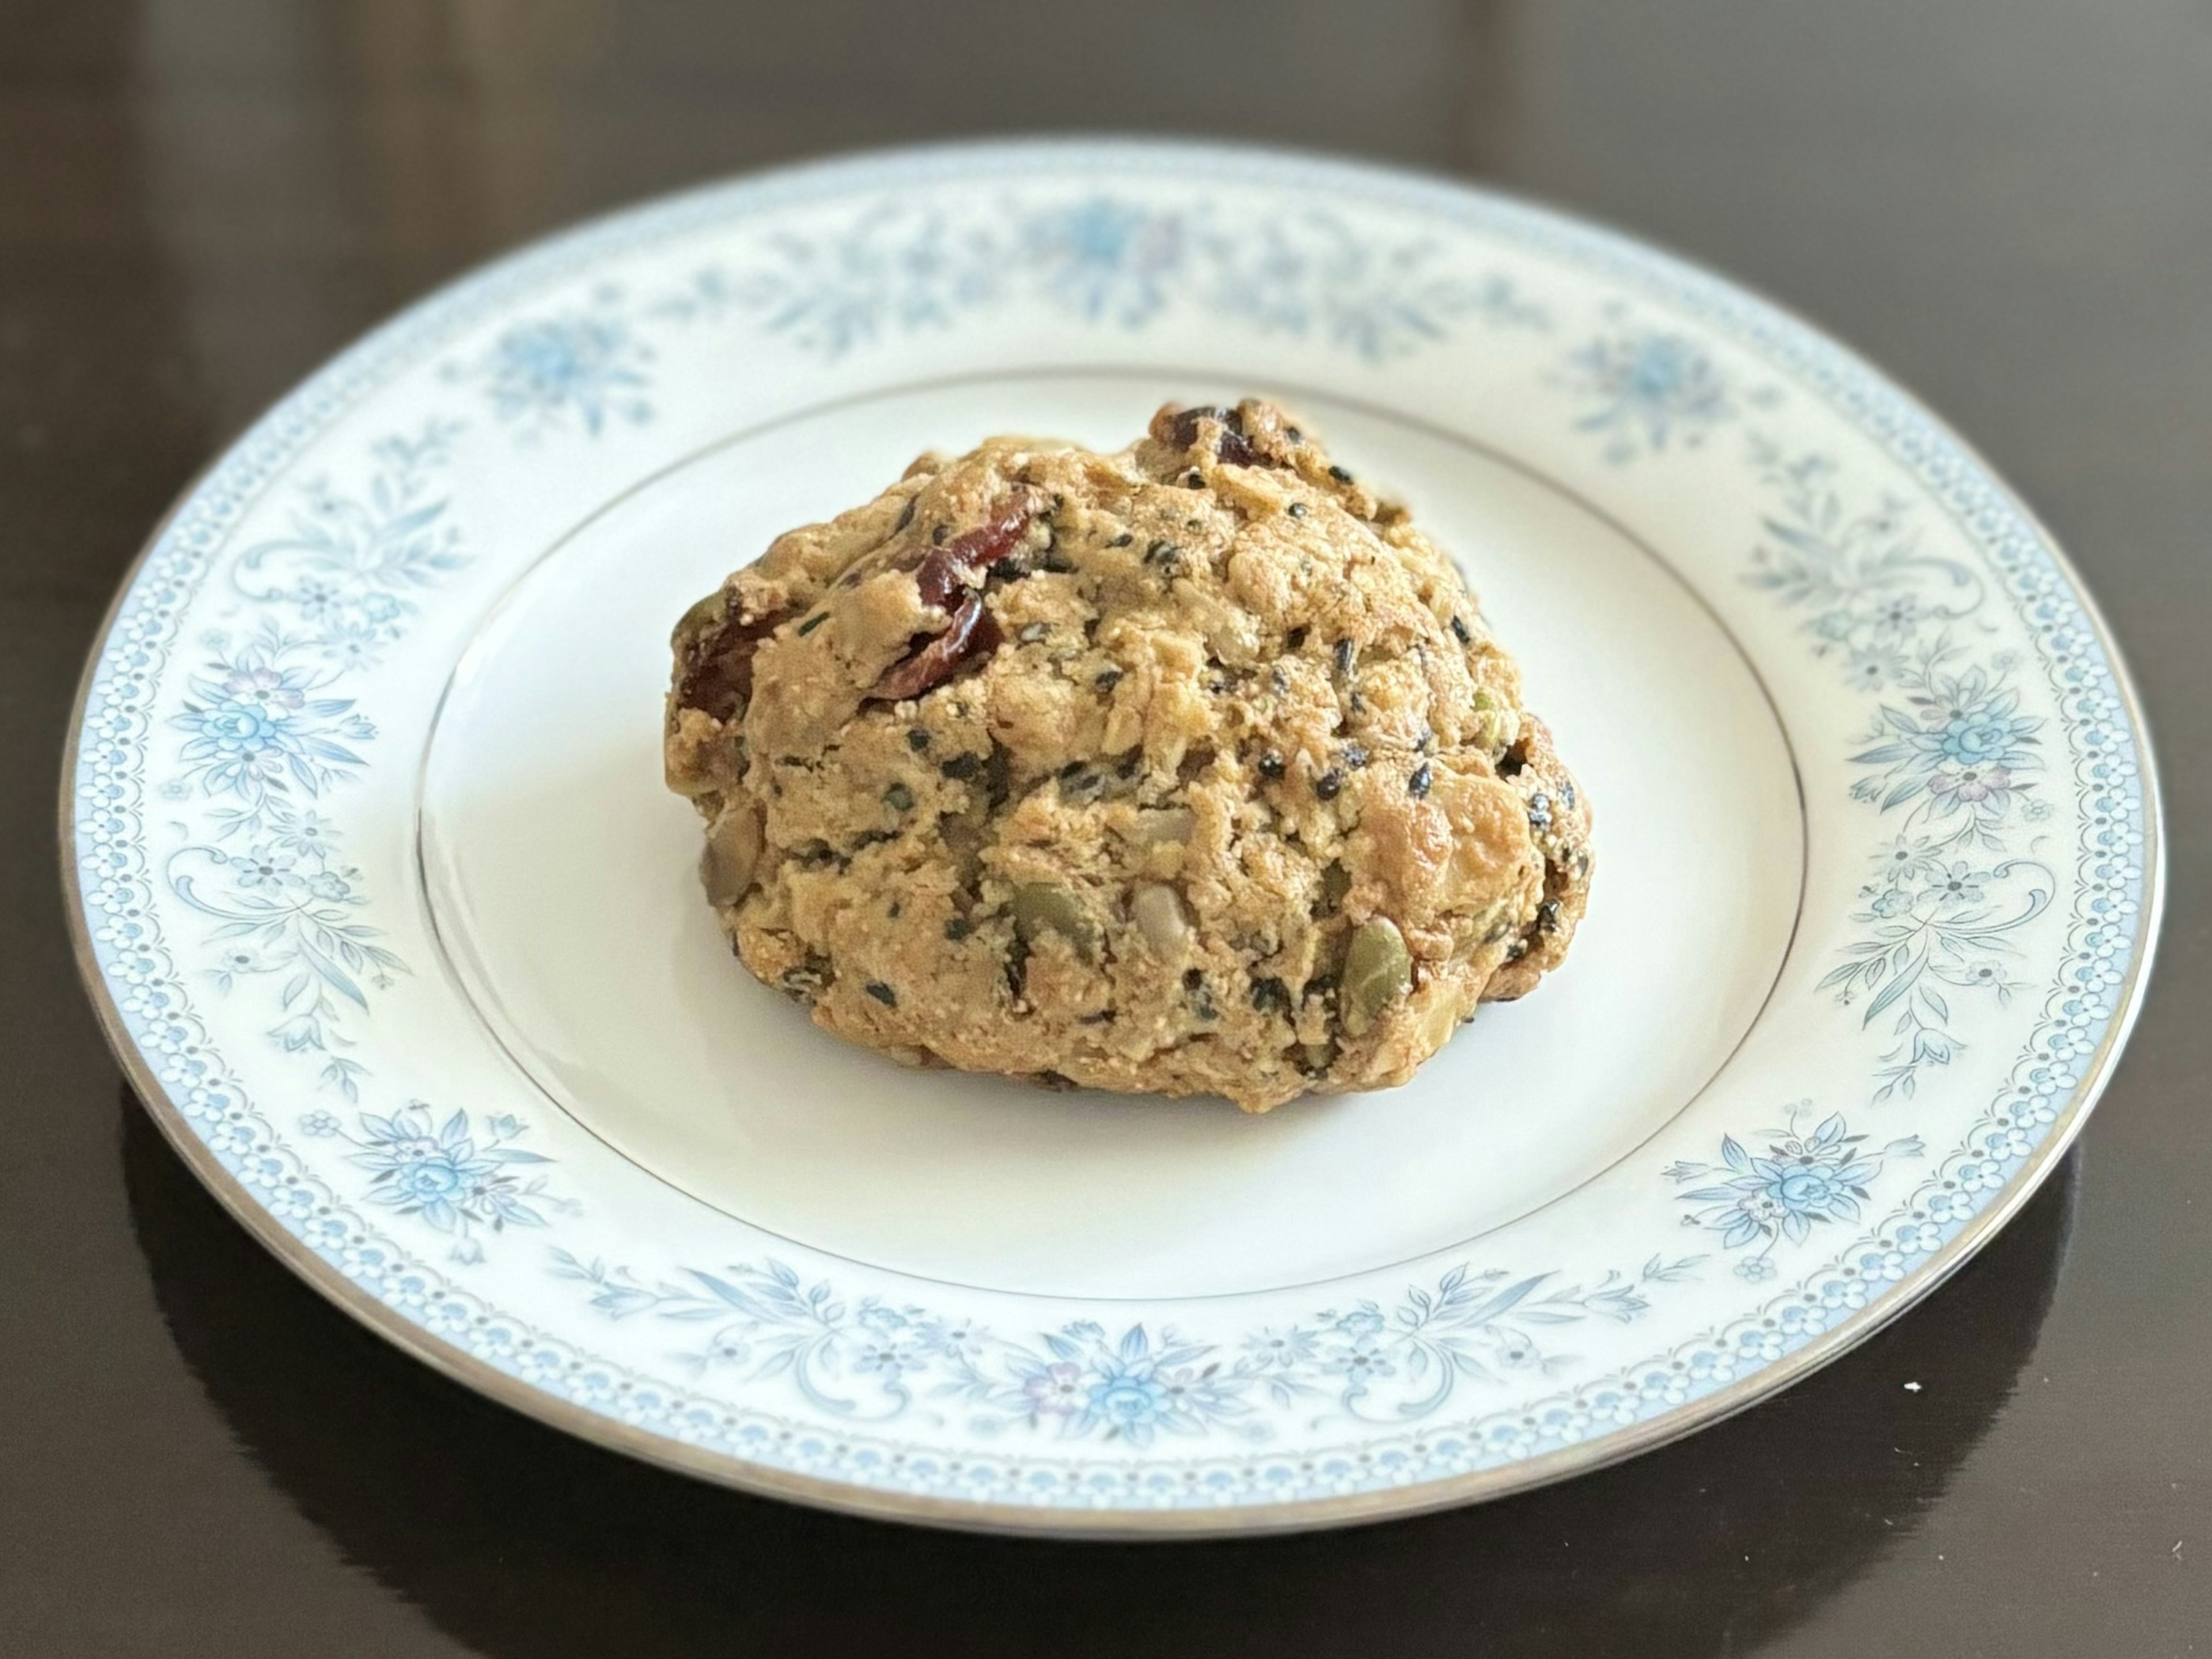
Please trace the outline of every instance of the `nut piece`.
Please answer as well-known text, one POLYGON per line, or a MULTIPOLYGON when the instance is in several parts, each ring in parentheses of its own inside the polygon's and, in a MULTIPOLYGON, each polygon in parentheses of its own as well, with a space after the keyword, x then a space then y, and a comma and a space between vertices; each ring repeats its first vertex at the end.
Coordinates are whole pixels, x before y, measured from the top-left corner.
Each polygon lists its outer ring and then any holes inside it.
POLYGON ((736 903, 750 888, 763 848, 763 831, 757 810, 747 799, 734 798, 726 803, 709 830, 701 863, 701 876, 710 902, 719 908, 736 903))
POLYGON ((1347 947, 1341 981, 1340 1002, 1344 1027, 1352 1036, 1364 1034, 1384 1009, 1407 992, 1411 983, 1411 958, 1400 929, 1387 918, 1376 917, 1362 925, 1353 934, 1347 947))
POLYGON ((1193 838, 1195 829, 1195 817, 1191 809, 1186 806, 1171 806, 1158 810, 1139 812, 1137 822, 1139 837, 1150 843, 1188 843, 1193 838))
POLYGON ((1163 956, 1176 954, 1187 941, 1191 929, 1180 896, 1173 887, 1155 883, 1138 888, 1133 895, 1129 905, 1131 916, 1150 946, 1163 956))
POLYGON ((1059 933, 1086 961, 1093 957, 1099 938, 1099 928, 1071 890, 1056 884, 1027 883, 1015 886, 1011 906, 1017 936, 1024 945, 1034 945, 1044 933, 1059 933))

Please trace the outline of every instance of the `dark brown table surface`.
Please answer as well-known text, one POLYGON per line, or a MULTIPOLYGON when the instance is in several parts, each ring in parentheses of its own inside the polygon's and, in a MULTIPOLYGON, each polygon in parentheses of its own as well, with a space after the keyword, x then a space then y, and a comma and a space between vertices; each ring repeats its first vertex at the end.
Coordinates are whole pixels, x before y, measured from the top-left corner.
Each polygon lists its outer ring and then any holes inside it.
POLYGON ((1188 0, 617 3, 619 0, 0 0, 0 1652, 43 1654, 1455 1654, 2166 1656, 2212 1650, 2212 908, 2205 884, 2212 628, 2212 6, 2204 0, 1188 0), (1502 182, 1651 235, 1778 296, 1887 365, 1984 447, 2070 548, 2130 653, 2163 754, 2172 867, 2161 964, 2132 1047, 2078 1149, 2017 1224, 1932 1300, 1827 1371, 1740 1419, 1627 1466, 1495 1505, 1354 1532, 1249 1544, 1113 1547, 1010 1543, 869 1525, 748 1498, 630 1464, 477 1401, 359 1330, 252 1244, 175 1160, 122 1085, 76 981, 54 868, 54 786, 74 679, 108 595, 165 503, 243 422, 354 334, 451 274, 543 229, 663 187, 818 151, 956 134, 1064 129, 1196 131, 1341 149, 1502 182))

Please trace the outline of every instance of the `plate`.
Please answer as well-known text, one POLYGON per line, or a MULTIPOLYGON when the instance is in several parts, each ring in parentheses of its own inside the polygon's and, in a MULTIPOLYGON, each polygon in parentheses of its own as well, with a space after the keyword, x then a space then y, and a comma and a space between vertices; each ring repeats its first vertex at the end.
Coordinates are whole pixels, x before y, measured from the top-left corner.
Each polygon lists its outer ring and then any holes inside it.
POLYGON ((1316 1527, 1472 1501, 1614 1460, 1723 1416, 1828 1360, 1936 1285, 2016 1210, 2080 1127, 2126 1034, 2148 968, 2160 886, 2154 788, 2145 736, 2118 655, 2061 555, 1984 463, 1892 384, 1765 301, 1617 235, 1469 188, 1358 166, 1217 147, 1087 141, 915 150, 802 167, 652 204, 525 250, 417 306, 343 356, 263 418, 179 502, 127 581, 88 669, 64 791, 64 859, 85 976, 132 1081, 185 1159, 261 1240, 350 1314, 470 1387, 587 1438, 728 1484, 873 1515, 1000 1529, 1134 1536, 1316 1527), (733 964, 695 884, 696 821, 659 781, 659 702, 672 618, 781 529, 866 499, 918 452, 1024 429, 1118 447, 1164 400, 1278 396, 1460 557, 1599 811, 1600 877, 1571 959, 1527 1001, 1487 1009, 1406 1088, 1243 1115, 1224 1103, 1130 1099, 902 1068, 823 1035, 733 964))

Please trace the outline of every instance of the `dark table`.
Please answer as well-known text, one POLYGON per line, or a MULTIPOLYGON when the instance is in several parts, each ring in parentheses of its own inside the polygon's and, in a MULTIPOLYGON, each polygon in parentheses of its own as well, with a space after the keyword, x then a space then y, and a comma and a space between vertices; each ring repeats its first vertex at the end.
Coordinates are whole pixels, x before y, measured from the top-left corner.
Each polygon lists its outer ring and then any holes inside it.
POLYGON ((2212 1652, 2212 1023, 2204 757, 2212 720, 2212 7, 2201 0, 1277 0, 1200 4, 553 0, 3 0, 0 30, 0 1650, 19 1655, 1447 1653, 2146 1656, 2212 1652), (499 248, 642 192, 794 155, 935 136, 1051 128, 1192 131, 1348 150, 1504 182, 1670 243, 1783 299, 1886 364, 1980 444, 2071 549, 2130 654, 2163 753, 2172 869, 2162 963, 2132 1048, 2080 1146, 2018 1224, 1929 1303, 1814 1380, 1734 1421, 1630 1465, 1492 1506, 1355 1532, 1237 1546, 1062 1547, 932 1534, 816 1515, 636 1467, 486 1404, 388 1349, 289 1277, 201 1192, 123 1088, 76 981, 56 879, 52 803, 73 681, 109 592, 168 498, 262 405, 390 309, 499 248))

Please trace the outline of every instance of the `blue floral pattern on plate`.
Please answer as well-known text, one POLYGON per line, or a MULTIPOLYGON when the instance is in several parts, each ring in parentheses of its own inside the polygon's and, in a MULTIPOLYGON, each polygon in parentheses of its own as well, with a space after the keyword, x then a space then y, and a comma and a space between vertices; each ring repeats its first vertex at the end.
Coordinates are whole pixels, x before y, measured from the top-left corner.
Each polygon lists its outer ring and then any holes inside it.
POLYGON ((552 1195, 549 1175, 520 1173, 528 1166, 549 1165, 553 1159, 518 1145, 526 1126, 511 1114, 494 1114, 475 1127, 465 1110, 442 1115, 420 1101, 387 1115, 361 1112, 351 1128, 335 1113, 319 1109, 302 1115, 297 1125, 301 1134, 315 1139, 335 1138, 356 1148, 347 1161, 370 1173, 367 1200, 455 1237, 448 1257, 470 1266, 484 1260, 484 1234, 497 1235, 510 1227, 540 1228, 548 1225, 548 1209, 569 1216, 580 1212, 574 1200, 552 1195))
POLYGON ((765 258, 741 271, 707 266, 647 307, 654 317, 684 324, 746 316, 831 360, 894 333, 947 328, 1024 292, 1037 293, 1064 314, 1086 324, 1138 330, 1172 307, 1185 306, 1269 333, 1322 339, 1376 363, 1446 340, 1466 320, 1497 328, 1548 331, 1551 315, 1500 272, 1457 270, 1431 236, 1379 243, 1328 211, 1238 218, 1217 204, 1164 210, 1097 195, 957 218, 887 204, 873 207, 827 235, 775 237, 765 258))
POLYGON ((1960 1049, 1950 997, 1984 992, 2002 1003, 2026 987, 2014 974, 2017 934, 2046 910, 2057 883, 2053 871, 2024 850, 2049 811, 2039 792, 2043 720, 2023 713, 2016 652, 1984 647, 1975 622, 1988 595, 1984 580, 1962 562, 1929 553, 1905 503, 1890 498, 1861 509, 1848 503, 1835 463, 1816 454, 1793 456, 1754 434, 1749 458, 1777 498, 1746 580, 1796 613, 1816 656, 1840 665, 1845 687, 1869 701, 1873 712, 1850 764, 1860 769, 1850 795, 1897 821, 1895 835, 1872 854, 1874 873, 1849 919, 1862 930, 1820 983, 1891 1038, 1871 1094, 1875 1102, 1913 1094, 1928 1069, 1949 1064, 1960 1049))
MULTIPOLYGON (((1556 1374, 1567 1362, 1540 1344, 1536 1333, 1595 1318, 1630 1323, 1650 1305, 1635 1281, 1613 1273, 1590 1286, 1458 1266, 1386 1309, 1371 1299, 1253 1332, 1226 1354, 1215 1343, 1136 1321, 1111 1332, 1095 1319, 1072 1322, 1057 1330, 1012 1339, 917 1306, 893 1307, 872 1296, 852 1299, 776 1261, 647 1283, 629 1270, 554 1250, 555 1273, 589 1285, 591 1306, 617 1321, 642 1314, 706 1327, 705 1339, 687 1354, 694 1368, 739 1368, 751 1382, 784 1378, 814 1407, 839 1414, 890 1419, 928 1399, 963 1403, 977 1431, 995 1435, 1017 1427, 1070 1439, 1094 1437, 1147 1445, 1156 1434, 1198 1435, 1220 1426, 1253 1440, 1271 1438, 1277 1426, 1254 1408, 1332 1410, 1348 1419, 1394 1424, 1444 1408, 1462 1384, 1498 1382, 1506 1373, 1556 1374)), ((1681 1283, 1701 1258, 1646 1263, 1642 1285, 1681 1283)))
POLYGON ((1918 1137, 1906 1136, 1871 1150, 1863 1133, 1852 1133, 1840 1114, 1828 1115, 1809 1131, 1800 1132, 1797 1121, 1809 1110, 1809 1102, 1793 1113, 1790 1127, 1767 1132, 1764 1152, 1750 1152, 1731 1134, 1722 1137, 1720 1164, 1680 1161, 1665 1171, 1674 1182, 1711 1182, 1680 1194, 1681 1201, 1699 1206, 1684 1218, 1685 1224, 1715 1232, 1727 1251, 1757 1243, 1756 1252, 1735 1261, 1733 1270, 1741 1277, 1759 1280, 1775 1275, 1774 1250, 1778 1244, 1805 1243, 1816 1227, 1859 1220, 1872 1195, 1869 1188, 1892 1158, 1918 1158, 1923 1150, 1918 1137))

